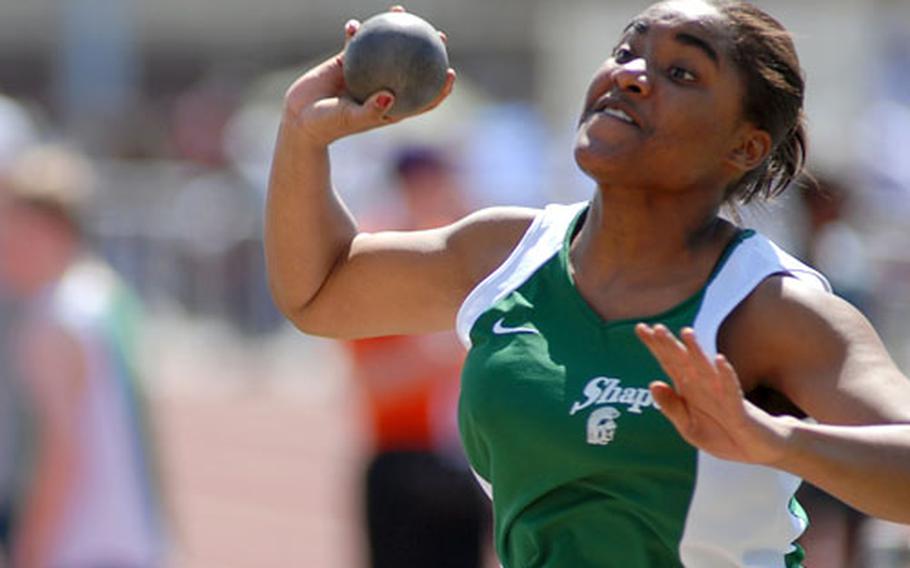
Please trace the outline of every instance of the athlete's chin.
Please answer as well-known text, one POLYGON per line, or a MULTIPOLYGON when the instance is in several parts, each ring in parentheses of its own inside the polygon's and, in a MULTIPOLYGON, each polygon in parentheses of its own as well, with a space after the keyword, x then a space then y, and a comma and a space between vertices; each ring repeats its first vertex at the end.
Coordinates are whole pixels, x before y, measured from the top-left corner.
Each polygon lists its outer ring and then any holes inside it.
POLYGON ((574 151, 574 157, 577 165, 586 175, 597 181, 612 177, 624 166, 629 164, 629 157, 613 148, 609 148, 580 136, 574 151))

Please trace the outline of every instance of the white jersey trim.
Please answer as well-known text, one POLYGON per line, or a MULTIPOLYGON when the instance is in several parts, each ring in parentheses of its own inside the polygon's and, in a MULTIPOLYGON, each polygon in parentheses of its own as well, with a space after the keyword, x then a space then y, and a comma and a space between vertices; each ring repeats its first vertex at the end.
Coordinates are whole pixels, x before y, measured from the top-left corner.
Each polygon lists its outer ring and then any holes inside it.
MULTIPOLYGON (((728 568, 732 567, 783 568, 785 556, 793 551, 792 543, 806 528, 805 521, 790 511, 790 500, 801 482, 798 477, 775 469, 718 459, 702 451, 698 451, 696 481, 680 547, 680 557, 684 565, 701 568, 728 568)), ((760 234, 754 234, 739 244, 713 281, 707 287, 694 327, 702 348, 711 359, 717 354, 717 334, 722 323, 737 306, 765 279, 776 274, 789 275, 829 293, 832 289, 824 276, 797 260, 760 234)))
POLYGON ((527 280, 562 247, 569 226, 581 209, 587 206, 587 201, 569 205, 551 204, 538 213, 518 244, 505 261, 470 292, 460 308, 456 320, 456 329, 459 339, 468 350, 471 346, 470 332, 477 319, 487 310, 508 294, 519 287, 527 280))
POLYGON ((493 497, 493 487, 491 483, 485 479, 472 467, 471 471, 480 486, 489 499, 492 501, 493 497))
POLYGON ((788 275, 830 293, 832 289, 826 278, 818 272, 791 256, 761 234, 756 233, 746 239, 735 248, 718 274, 706 289, 701 308, 694 323, 694 329, 701 345, 709 357, 714 357, 717 353, 717 334, 722 323, 730 314, 759 284, 772 275, 779 274, 788 275))

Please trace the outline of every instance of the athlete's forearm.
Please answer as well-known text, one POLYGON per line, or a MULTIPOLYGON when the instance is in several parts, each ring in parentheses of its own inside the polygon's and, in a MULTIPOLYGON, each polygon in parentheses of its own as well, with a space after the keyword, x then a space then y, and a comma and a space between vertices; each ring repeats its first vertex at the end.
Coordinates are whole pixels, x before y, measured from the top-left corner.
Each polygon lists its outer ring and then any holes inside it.
POLYGON ((274 154, 266 208, 265 231, 265 249, 270 286, 276 303, 285 315, 297 323, 301 313, 316 295, 341 257, 348 249, 357 231, 354 219, 331 186, 328 146, 313 142, 301 129, 290 110, 285 110, 274 154))
POLYGON ((785 458, 777 466, 800 476, 868 514, 899 523, 910 523, 910 424, 855 426, 837 426, 813 424, 792 420, 789 424, 790 431, 785 458))

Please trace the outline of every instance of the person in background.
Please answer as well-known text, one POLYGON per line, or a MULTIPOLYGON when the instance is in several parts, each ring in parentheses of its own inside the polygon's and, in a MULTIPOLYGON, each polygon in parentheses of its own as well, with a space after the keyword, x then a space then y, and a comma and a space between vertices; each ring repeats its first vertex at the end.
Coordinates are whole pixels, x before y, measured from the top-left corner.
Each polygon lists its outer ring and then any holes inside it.
MULTIPOLYGON (((870 280, 873 272, 864 260, 868 255, 857 232, 849 226, 850 189, 834 176, 817 176, 814 183, 809 182, 798 193, 806 209, 808 230, 802 247, 804 260, 826 274, 836 292, 863 311, 870 307, 870 280)), ((828 568, 849 568, 862 566, 862 552, 861 531, 866 515, 807 481, 801 486, 796 495, 799 502, 807 511, 811 523, 800 541, 806 552, 806 565, 821 566, 828 568)))
POLYGON ((142 568, 161 565, 164 547, 157 500, 152 481, 149 438, 137 384, 138 374, 135 346, 136 305, 130 293, 110 267, 90 253, 77 214, 87 198, 92 173, 86 161, 61 147, 40 147, 27 151, 18 161, 0 198, 0 277, 5 293, 16 300, 19 314, 14 323, 12 371, 18 378, 28 412, 28 456, 24 483, 11 524, 10 564, 23 568, 142 568))
MULTIPOLYGON (((798 194, 805 208, 808 225, 802 248, 802 255, 805 261, 826 275, 838 295, 848 300, 864 313, 873 309, 872 292, 874 271, 869 260, 871 253, 862 236, 851 222, 851 213, 855 205, 855 191, 844 180, 847 176, 817 175, 814 183, 808 183, 798 194)), ((867 317, 875 317, 867 313, 867 317)))
MULTIPOLYGON (((0 567, 5 566, 4 561, 7 557, 14 504, 20 481, 18 464, 22 459, 22 447, 24 440, 19 385, 11 371, 11 349, 8 348, 13 334, 11 323, 14 318, 17 305, 14 299, 7 297, 0 285, 0 567)), ((34 144, 38 137, 38 131, 35 121, 23 103, 0 92, 0 195, 6 186, 8 173, 21 152, 34 144)))
MULTIPOLYGON (((368 535, 370 565, 374 568, 433 566, 447 568, 473 568, 481 565, 488 510, 472 476, 459 445, 455 421, 459 373, 464 354, 453 332, 419 335, 395 335, 347 342, 355 377, 362 393, 373 444, 364 480, 365 526, 368 535)), ((400 204, 392 218, 383 219, 384 226, 393 225, 402 230, 419 230, 446 225, 462 215, 466 207, 452 167, 438 150, 424 145, 402 148, 395 157, 393 175, 400 204)))

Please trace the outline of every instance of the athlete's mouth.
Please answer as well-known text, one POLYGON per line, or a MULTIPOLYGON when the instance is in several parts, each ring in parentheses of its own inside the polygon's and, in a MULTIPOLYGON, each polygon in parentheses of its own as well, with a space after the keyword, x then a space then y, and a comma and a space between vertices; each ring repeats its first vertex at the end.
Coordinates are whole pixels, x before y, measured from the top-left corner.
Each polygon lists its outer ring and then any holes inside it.
POLYGON ((635 125, 634 120, 624 111, 620 109, 614 108, 605 108, 602 113, 613 117, 630 124, 635 125))
POLYGON ((602 114, 630 125, 640 128, 642 126, 639 118, 632 107, 611 96, 606 96, 595 103, 591 110, 591 114, 602 114))

